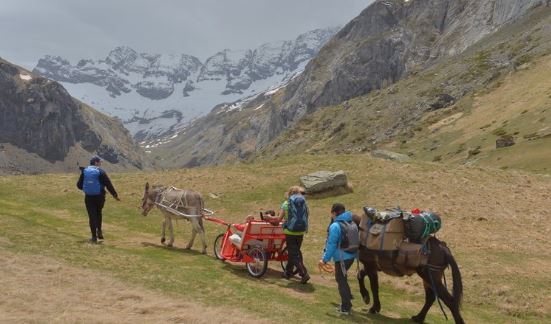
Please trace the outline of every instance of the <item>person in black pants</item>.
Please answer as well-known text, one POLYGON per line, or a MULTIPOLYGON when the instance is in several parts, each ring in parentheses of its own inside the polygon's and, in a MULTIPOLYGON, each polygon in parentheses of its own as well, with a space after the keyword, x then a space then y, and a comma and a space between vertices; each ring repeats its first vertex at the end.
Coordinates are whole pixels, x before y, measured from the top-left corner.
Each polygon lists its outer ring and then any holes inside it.
MULTIPOLYGON (((283 231, 285 235, 288 255, 288 261, 282 277, 289 279, 297 272, 301 277, 300 283, 305 284, 309 281, 310 277, 304 263, 301 248, 304 235, 307 230, 307 222, 304 230, 291 230, 285 227, 283 231)), ((283 219, 286 223, 294 216, 290 214, 289 198, 294 195, 304 195, 304 188, 297 186, 292 186, 284 195, 285 199, 280 208, 278 216, 265 216, 265 220, 279 224, 283 219)), ((304 209, 305 207, 305 217, 308 218, 308 208, 305 202, 304 209)))
POLYGON ((104 240, 102 229, 102 212, 105 202, 106 188, 117 201, 121 201, 117 193, 105 171, 100 168, 102 161, 98 156, 94 156, 90 161, 90 166, 81 169, 81 174, 77 183, 77 187, 85 192, 85 204, 89 219, 89 224, 92 236, 90 239, 90 243, 97 243, 98 239, 104 240))
POLYGON ((352 213, 349 211, 345 211, 345 205, 336 202, 331 209, 331 215, 332 221, 329 227, 329 231, 323 256, 319 263, 320 266, 326 265, 332 258, 335 263, 335 278, 338 285, 338 289, 341 299, 341 303, 337 309, 337 313, 344 315, 350 315, 352 306, 351 301, 352 297, 347 278, 347 271, 349 270, 357 256, 357 252, 348 252, 340 248, 341 238, 341 227, 338 222, 352 222, 352 213))

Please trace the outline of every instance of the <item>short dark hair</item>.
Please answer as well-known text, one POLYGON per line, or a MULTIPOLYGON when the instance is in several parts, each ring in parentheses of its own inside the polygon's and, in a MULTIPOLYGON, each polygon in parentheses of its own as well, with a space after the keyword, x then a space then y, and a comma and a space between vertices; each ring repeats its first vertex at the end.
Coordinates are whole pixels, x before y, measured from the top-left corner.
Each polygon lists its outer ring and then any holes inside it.
POLYGON ((344 205, 341 203, 335 203, 332 205, 331 212, 335 212, 337 215, 342 213, 346 210, 344 205))
POLYGON ((103 161, 102 160, 99 156, 95 155, 97 156, 93 156, 90 160, 90 165, 95 165, 95 163, 103 161))

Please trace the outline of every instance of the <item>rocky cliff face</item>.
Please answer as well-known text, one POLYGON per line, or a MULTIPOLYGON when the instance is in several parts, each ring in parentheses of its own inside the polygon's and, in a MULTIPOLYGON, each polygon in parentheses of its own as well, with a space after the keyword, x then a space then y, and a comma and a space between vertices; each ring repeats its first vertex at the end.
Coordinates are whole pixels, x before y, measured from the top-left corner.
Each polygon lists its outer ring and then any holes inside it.
MULTIPOLYGON (((503 26, 516 21, 536 7, 549 5, 547 0, 500 0, 486 1, 464 0, 380 0, 375 2, 338 32, 307 65, 304 72, 277 93, 260 97, 242 109, 241 115, 237 117, 235 111, 219 112, 208 119, 200 120, 186 130, 185 134, 194 134, 195 128, 204 130, 204 136, 183 136, 167 145, 184 149, 179 158, 172 159, 204 163, 218 163, 225 160, 246 157, 273 142, 283 131, 291 129, 297 121, 324 107, 331 106, 391 85, 409 75, 425 71, 439 62, 460 55, 483 38, 500 30, 503 26), (219 135, 209 129, 224 129, 219 135), (227 145, 223 143, 229 138, 237 138, 227 145), (209 147, 208 154, 203 152, 205 147, 209 147)), ((425 103, 417 105, 419 110, 438 109, 452 104, 456 98, 444 93, 438 93, 425 103)), ((472 89, 464 88, 454 96, 461 96, 472 89)))
POLYGON ((245 97, 250 97, 268 89, 283 84, 302 71, 307 62, 318 52, 321 47, 338 29, 331 28, 311 31, 301 35, 294 40, 262 44, 258 48, 240 51, 225 49, 210 57, 203 63, 196 57, 184 54, 180 55, 167 55, 139 53, 128 47, 117 47, 104 59, 96 61, 90 60, 81 60, 75 65, 58 56, 46 56, 39 61, 33 72, 54 80, 62 82, 71 94, 87 103, 97 107, 110 115, 120 117, 131 132, 139 140, 150 139, 171 133, 196 118, 209 112, 215 105, 225 102, 232 102, 245 97), (179 115, 180 119, 163 117, 179 115))
POLYGON ((1 172, 16 172, 61 171, 74 169, 76 161, 85 163, 92 154, 98 154, 117 169, 141 169, 147 164, 141 153, 141 149, 135 145, 129 135, 120 122, 95 111, 91 108, 72 98, 59 83, 38 76, 0 59, 0 141, 4 152, 7 146, 13 149, 12 155, 3 156, 0 165, 1 172), (18 163, 18 161, 25 158, 25 151, 28 159, 35 160, 35 167, 18 163))
MULTIPOLYGON (((392 1, 387 0, 375 2, 347 25, 321 50, 319 54, 307 67, 302 75, 286 88, 282 111, 287 111, 274 116, 279 122, 267 121, 263 130, 276 125, 282 125, 280 129, 273 132, 275 136, 294 121, 299 119, 320 107, 336 104, 387 86, 394 83, 410 72, 424 69, 439 59, 459 54, 485 36, 497 30, 506 23, 516 20, 532 8, 546 4, 545 0, 505 0, 483 1, 448 0, 428 0, 392 1)), ((261 132, 258 143, 260 148, 275 138, 267 136, 268 132, 261 132)))

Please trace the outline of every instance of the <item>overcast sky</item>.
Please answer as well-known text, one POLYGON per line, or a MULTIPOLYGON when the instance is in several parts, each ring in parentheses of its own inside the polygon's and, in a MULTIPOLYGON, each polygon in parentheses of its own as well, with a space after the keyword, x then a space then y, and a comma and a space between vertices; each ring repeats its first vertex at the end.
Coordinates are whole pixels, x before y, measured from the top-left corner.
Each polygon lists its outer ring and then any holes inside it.
POLYGON ((103 59, 110 50, 119 45, 127 45, 141 52, 158 53, 184 53, 197 56, 202 60, 224 48, 238 49, 253 48, 266 42, 293 39, 301 33, 318 28, 343 25, 356 16, 374 0, 0 0, 0 57, 30 69, 34 67, 40 57, 46 54, 60 55, 67 58, 73 63, 82 58, 103 59))

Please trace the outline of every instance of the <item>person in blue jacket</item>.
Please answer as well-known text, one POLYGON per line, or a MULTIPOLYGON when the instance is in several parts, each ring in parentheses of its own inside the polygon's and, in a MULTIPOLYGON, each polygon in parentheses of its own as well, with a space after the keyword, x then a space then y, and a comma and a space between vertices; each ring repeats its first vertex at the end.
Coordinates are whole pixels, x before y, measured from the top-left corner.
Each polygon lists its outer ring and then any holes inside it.
POLYGON ((354 262, 358 252, 348 252, 341 249, 339 247, 341 239, 341 227, 338 222, 348 222, 352 221, 352 214, 350 211, 346 211, 344 205, 340 203, 335 203, 331 209, 331 217, 333 221, 329 227, 329 231, 323 256, 321 260, 319 261, 320 265, 326 265, 332 258, 335 263, 335 276, 338 286, 338 290, 341 297, 341 305, 336 309, 339 314, 350 315, 352 304, 351 305, 352 294, 347 279, 347 272, 354 262))
POLYGON ((85 204, 89 218, 89 224, 92 235, 90 239, 90 243, 97 243, 98 238, 99 239, 103 240, 102 225, 102 211, 105 202, 106 188, 115 199, 120 201, 117 193, 105 171, 100 168, 102 160, 97 155, 91 158, 89 167, 81 168, 81 174, 77 183, 78 189, 83 190, 85 194, 85 204))

